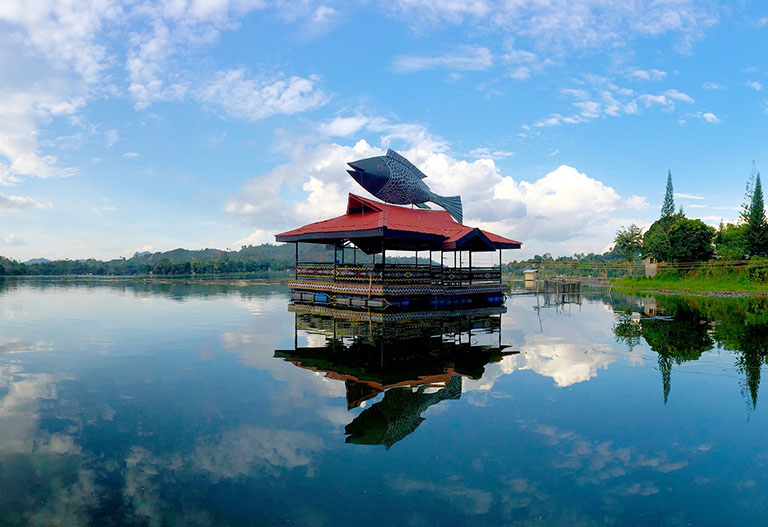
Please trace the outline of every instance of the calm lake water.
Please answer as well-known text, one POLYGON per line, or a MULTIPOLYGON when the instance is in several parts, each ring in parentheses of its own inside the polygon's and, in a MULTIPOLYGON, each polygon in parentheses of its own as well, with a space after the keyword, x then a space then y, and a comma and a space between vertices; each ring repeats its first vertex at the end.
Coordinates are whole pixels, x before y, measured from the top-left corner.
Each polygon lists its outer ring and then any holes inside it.
POLYGON ((768 515, 768 403, 758 391, 768 349, 768 299, 730 299, 587 294, 570 304, 552 305, 552 297, 511 296, 502 315, 482 313, 450 320, 365 321, 289 311, 285 287, 114 281, 0 280, 0 525, 492 525, 762 525, 768 515))

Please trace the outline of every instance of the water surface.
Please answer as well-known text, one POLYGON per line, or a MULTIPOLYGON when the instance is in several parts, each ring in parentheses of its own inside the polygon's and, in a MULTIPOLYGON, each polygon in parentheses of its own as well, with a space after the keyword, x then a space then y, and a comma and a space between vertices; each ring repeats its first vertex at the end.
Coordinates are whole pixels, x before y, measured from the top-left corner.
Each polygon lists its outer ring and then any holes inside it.
POLYGON ((129 281, 4 280, 0 290, 0 525, 299 525, 368 524, 663 525, 763 523, 766 513, 768 423, 759 388, 768 349, 768 302, 765 298, 729 299, 588 294, 565 305, 551 297, 511 296, 502 315, 477 313, 451 320, 367 321, 288 311, 288 289, 272 285, 247 286, 129 281))

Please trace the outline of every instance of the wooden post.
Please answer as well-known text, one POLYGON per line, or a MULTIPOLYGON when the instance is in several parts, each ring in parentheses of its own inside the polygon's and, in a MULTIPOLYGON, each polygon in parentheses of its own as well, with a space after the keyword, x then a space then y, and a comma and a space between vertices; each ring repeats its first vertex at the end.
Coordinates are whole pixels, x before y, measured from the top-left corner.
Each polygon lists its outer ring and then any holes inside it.
POLYGON ((503 249, 499 249, 499 270, 500 274, 499 281, 500 284, 503 283, 502 276, 502 253, 503 249))
POLYGON ((440 271, 440 275, 441 281, 440 279, 441 286, 444 286, 444 252, 441 248, 440 254, 441 253, 440 271))
POLYGON ((470 249, 469 254, 469 285, 472 285, 472 253, 470 249))
POLYGON ((416 258, 415 266, 418 267, 418 249, 416 249, 415 254, 415 260, 416 258))
POLYGON ((383 284, 385 280, 385 267, 386 263, 385 246, 385 241, 383 237, 382 239, 381 247, 382 253, 382 268, 381 283, 383 284))
POLYGON ((295 279, 299 278, 298 277, 298 273, 299 255, 299 242, 297 241, 295 245, 295 279))
POLYGON ((334 243, 334 248, 333 269, 333 279, 334 283, 336 280, 336 276, 337 264, 336 266, 337 258, 337 251, 338 247, 336 243, 334 243))

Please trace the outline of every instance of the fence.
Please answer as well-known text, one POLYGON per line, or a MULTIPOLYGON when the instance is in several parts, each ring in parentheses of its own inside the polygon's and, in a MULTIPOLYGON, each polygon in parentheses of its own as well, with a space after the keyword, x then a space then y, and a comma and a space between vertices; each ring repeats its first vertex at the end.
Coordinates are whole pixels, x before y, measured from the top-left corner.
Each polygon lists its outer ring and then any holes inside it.
POLYGON ((458 268, 423 265, 399 264, 338 264, 298 263, 295 277, 299 280, 322 282, 343 282, 405 284, 437 284, 451 286, 457 286, 490 283, 499 283, 501 279, 501 274, 498 267, 464 267, 458 268))
MULTIPOLYGON (((559 276, 574 278, 602 280, 631 276, 640 277, 645 276, 645 266, 643 262, 634 262, 630 264, 624 262, 536 261, 510 263, 506 265, 506 271, 516 278, 523 279, 523 270, 531 268, 539 270, 539 278, 543 278, 559 276)), ((656 264, 657 273, 672 272, 678 272, 682 273, 691 271, 716 272, 731 270, 738 272, 768 272, 768 259, 754 259, 752 260, 712 260, 704 262, 661 262, 656 264)))

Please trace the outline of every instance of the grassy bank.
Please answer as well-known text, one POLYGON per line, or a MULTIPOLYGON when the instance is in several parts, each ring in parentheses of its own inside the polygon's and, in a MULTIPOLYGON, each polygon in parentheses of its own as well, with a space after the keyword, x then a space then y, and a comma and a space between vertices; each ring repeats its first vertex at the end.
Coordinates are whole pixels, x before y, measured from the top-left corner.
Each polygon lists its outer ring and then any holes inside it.
POLYGON ((686 272, 664 272, 653 278, 640 277, 615 279, 611 282, 616 288, 639 291, 674 291, 679 292, 740 294, 768 294, 768 280, 766 280, 766 269, 759 267, 751 267, 744 269, 718 269, 704 268, 686 272))

